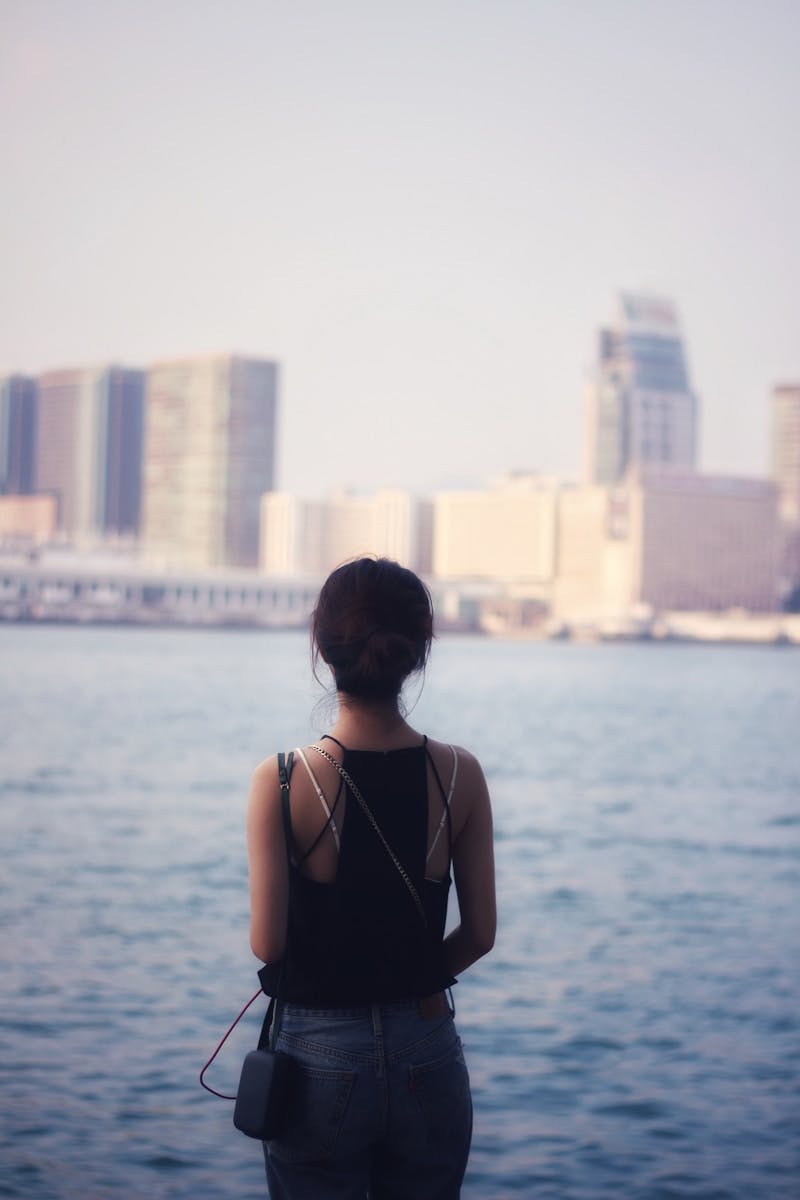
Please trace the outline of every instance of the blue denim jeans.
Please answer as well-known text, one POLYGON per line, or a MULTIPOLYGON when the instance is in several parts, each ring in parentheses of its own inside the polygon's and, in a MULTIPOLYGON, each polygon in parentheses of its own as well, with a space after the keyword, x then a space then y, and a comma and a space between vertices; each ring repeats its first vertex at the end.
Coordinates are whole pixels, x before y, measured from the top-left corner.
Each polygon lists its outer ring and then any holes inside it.
POLYGON ((466 1065, 451 1013, 442 1005, 437 1015, 427 1016, 417 1002, 348 1009, 321 1010, 285 1005, 277 1045, 295 1059, 283 1136, 264 1144, 270 1200, 458 1200, 466 1166, 472 1131, 472 1106, 466 1065))

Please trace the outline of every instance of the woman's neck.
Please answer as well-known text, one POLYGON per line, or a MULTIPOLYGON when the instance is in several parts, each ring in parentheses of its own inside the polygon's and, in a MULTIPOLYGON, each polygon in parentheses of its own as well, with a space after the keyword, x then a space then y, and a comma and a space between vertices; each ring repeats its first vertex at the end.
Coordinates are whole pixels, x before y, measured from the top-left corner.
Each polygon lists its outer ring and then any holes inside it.
POLYGON ((380 703, 359 701, 339 692, 337 697, 339 706, 336 720, 330 734, 349 749, 365 749, 386 750, 411 746, 421 741, 421 737, 408 725, 394 701, 380 703))

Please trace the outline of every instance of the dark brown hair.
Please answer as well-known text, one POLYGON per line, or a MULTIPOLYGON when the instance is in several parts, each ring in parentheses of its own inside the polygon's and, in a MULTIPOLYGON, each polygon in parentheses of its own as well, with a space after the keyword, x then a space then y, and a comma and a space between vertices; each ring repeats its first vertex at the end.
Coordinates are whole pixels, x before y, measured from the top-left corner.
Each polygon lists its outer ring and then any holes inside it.
POLYGON ((427 588, 413 572, 386 558, 361 558, 342 565, 332 572, 322 588, 311 620, 311 631, 315 674, 320 656, 332 670, 338 691, 361 699, 384 700, 397 698, 406 677, 425 667, 433 635, 432 601, 427 588))

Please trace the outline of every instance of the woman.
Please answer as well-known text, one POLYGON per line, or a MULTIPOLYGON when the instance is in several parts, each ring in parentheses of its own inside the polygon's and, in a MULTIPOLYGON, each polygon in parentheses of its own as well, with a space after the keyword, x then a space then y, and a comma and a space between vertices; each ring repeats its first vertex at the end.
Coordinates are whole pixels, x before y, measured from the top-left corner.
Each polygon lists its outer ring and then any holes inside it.
POLYGON ((496 924, 491 807, 481 767, 467 751, 426 739, 404 720, 399 697, 406 678, 425 667, 434 630, 430 594, 414 573, 389 560, 364 558, 337 568, 323 586, 311 623, 315 674, 320 659, 332 670, 339 711, 330 734, 296 753, 290 787, 292 862, 287 865, 277 757, 265 760, 253 775, 247 822, 252 949, 269 967, 260 973, 266 990, 284 1000, 277 1045, 294 1058, 293 1077, 283 1135, 264 1146, 272 1200, 450 1200, 459 1196, 470 1144, 472 1113, 468 1077, 445 989, 493 945, 496 924), (458 897, 460 925, 444 937, 451 863, 458 897))

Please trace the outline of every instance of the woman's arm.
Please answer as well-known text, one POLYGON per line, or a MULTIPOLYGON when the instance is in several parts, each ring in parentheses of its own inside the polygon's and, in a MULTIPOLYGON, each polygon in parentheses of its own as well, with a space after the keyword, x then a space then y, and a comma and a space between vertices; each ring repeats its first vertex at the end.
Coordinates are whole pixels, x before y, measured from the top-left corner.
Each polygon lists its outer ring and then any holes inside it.
POLYGON ((259 764, 252 779, 247 812, 247 839, 250 904, 250 944, 255 955, 263 962, 275 962, 282 956, 285 947, 288 904, 288 871, 277 761, 277 755, 259 764))
POLYGON ((444 940, 445 963, 451 974, 458 975, 474 962, 490 951, 494 943, 497 922, 496 911, 492 814, 487 785, 479 763, 472 755, 459 750, 459 761, 463 763, 462 786, 456 791, 468 800, 469 809, 466 821, 456 837, 453 848, 453 867, 460 914, 460 924, 444 940))

